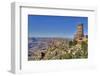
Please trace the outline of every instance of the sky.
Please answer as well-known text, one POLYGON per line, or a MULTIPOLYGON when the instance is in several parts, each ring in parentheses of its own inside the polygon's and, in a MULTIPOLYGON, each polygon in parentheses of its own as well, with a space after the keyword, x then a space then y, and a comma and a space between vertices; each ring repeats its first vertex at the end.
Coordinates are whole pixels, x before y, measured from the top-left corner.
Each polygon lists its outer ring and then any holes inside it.
POLYGON ((31 37, 58 37, 69 38, 73 38, 75 33, 76 33, 77 29, 77 25, 81 23, 83 24, 84 28, 84 34, 88 34, 88 17, 84 17, 70 16, 52 16, 48 15, 50 16, 44 15, 28 15, 28 36, 31 37))

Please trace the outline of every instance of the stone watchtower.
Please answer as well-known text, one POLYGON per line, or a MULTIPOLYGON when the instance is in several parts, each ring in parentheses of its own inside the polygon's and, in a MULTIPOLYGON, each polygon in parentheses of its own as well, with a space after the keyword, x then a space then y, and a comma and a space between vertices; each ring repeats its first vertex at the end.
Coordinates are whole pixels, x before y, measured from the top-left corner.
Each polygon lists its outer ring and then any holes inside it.
POLYGON ((79 24, 77 27, 77 31, 75 35, 75 38, 74 39, 79 42, 83 40, 84 34, 83 24, 79 24))

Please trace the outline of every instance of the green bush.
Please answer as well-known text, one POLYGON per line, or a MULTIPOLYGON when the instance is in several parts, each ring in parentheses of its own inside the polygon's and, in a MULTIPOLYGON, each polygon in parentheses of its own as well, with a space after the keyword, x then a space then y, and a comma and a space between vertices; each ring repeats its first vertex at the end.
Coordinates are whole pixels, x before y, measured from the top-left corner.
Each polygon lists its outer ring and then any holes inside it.
POLYGON ((77 43, 77 41, 73 40, 74 41, 69 41, 69 48, 71 48, 71 47, 76 45, 77 43))

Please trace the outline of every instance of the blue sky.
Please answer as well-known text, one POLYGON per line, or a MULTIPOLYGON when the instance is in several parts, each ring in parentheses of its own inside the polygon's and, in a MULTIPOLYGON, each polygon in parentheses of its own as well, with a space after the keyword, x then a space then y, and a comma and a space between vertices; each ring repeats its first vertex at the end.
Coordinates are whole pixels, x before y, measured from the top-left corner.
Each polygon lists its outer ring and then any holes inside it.
POLYGON ((84 27, 84 34, 88 34, 88 18, 86 17, 82 17, 68 16, 54 16, 40 15, 28 15, 28 33, 29 37, 59 37, 70 38, 74 37, 74 35, 76 31, 77 28, 76 28, 78 24, 82 23, 84 27))

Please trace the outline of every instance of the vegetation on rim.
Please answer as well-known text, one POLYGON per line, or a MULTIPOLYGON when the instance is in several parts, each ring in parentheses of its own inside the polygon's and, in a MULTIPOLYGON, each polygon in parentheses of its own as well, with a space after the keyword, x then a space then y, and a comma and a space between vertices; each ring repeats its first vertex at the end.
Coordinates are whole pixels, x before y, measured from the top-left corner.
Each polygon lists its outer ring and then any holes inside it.
POLYGON ((43 49, 47 51, 42 51, 42 53, 39 49, 30 56, 29 60, 49 60, 64 59, 72 59, 87 58, 88 56, 88 46, 87 41, 84 41, 80 44, 76 43, 78 42, 73 40, 72 42, 72 40, 68 41, 64 39, 61 39, 57 40, 52 40, 52 42, 47 44, 50 45, 47 47, 49 48, 43 49))

